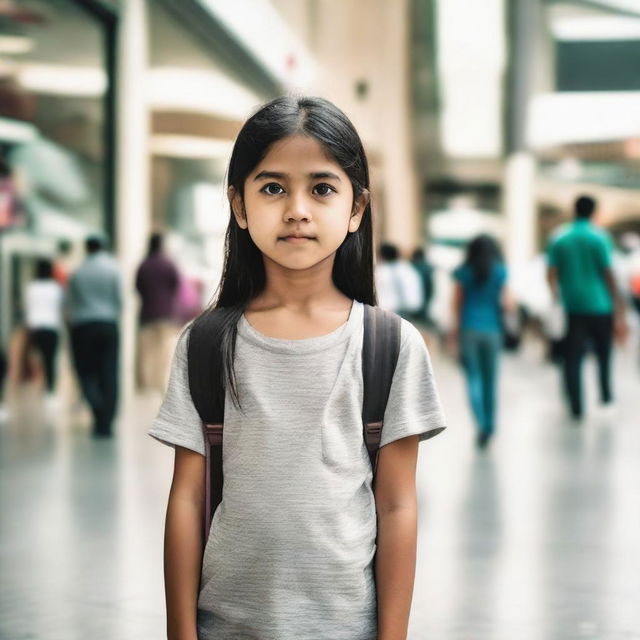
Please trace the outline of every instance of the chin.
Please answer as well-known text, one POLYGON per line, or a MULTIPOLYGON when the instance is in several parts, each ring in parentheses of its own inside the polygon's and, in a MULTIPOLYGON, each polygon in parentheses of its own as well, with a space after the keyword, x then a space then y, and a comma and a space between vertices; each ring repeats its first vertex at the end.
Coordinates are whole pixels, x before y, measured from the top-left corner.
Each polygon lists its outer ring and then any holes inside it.
POLYGON ((292 260, 290 261, 285 261, 277 263, 280 267, 291 270, 297 271, 301 271, 309 269, 317 265, 321 261, 317 260, 308 260, 300 261, 292 260))
POLYGON ((303 271, 315 267, 326 260, 331 256, 321 257, 299 256, 294 258, 290 257, 284 259, 281 257, 277 258, 269 257, 271 262, 281 268, 296 271, 303 271))

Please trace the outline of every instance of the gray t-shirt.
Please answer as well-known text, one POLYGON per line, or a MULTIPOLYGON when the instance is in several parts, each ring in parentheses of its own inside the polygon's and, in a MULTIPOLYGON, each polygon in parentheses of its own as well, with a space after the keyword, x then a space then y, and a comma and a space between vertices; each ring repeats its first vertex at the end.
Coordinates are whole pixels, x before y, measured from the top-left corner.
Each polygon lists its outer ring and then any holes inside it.
MULTIPOLYGON (((363 303, 354 302, 348 321, 330 334, 301 340, 276 339, 258 333, 242 315, 239 322, 235 366, 243 415, 226 396, 223 444, 223 498, 214 516, 204 554, 198 608, 198 631, 200 640, 290 640, 330 638, 334 640, 376 640, 377 614, 373 564, 377 523, 374 497, 371 487, 372 471, 363 437, 362 416, 363 383, 362 379, 363 303)), ((384 419, 381 446, 406 436, 419 434, 422 441, 446 428, 426 347, 418 330, 403 318, 401 328, 401 347, 384 419)), ((204 454, 204 438, 201 423, 190 396, 186 360, 186 339, 183 335, 176 350, 167 394, 149 434, 166 444, 182 446, 204 454)))

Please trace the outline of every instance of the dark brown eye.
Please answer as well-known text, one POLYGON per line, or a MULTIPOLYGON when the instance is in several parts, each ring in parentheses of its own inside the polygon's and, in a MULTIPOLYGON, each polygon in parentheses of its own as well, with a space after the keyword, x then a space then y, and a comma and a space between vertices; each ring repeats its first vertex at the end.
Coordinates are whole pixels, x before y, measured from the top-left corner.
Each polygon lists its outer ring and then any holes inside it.
POLYGON ((314 192, 321 196, 326 196, 332 193, 336 192, 332 186, 325 183, 315 185, 314 192))
POLYGON ((269 183, 260 190, 268 195, 279 195, 284 192, 284 191, 280 185, 276 183, 269 183), (271 189, 278 189, 281 191, 275 191, 271 189))

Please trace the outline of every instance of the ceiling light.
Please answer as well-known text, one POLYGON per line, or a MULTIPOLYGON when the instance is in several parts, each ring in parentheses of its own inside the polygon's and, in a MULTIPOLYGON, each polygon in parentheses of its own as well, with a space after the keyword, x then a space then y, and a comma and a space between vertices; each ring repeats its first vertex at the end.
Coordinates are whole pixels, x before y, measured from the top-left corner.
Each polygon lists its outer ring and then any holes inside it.
POLYGON ((32 140, 37 136, 37 130, 35 126, 29 123, 19 121, 7 118, 0 117, 0 140, 4 142, 20 143, 32 140))
POLYGON ((34 46, 33 40, 29 37, 17 35, 0 35, 0 54, 15 55, 27 53, 33 50, 34 46))
POLYGON ((156 67, 147 72, 149 106, 155 110, 180 110, 218 115, 227 118, 244 120, 260 101, 258 96, 219 71, 171 67, 156 67))
POLYGON ((198 159, 216 159, 221 158, 226 160, 230 156, 233 145, 232 141, 213 138, 167 134, 162 134, 158 135, 153 135, 150 140, 150 149, 151 153, 158 156, 187 158, 198 159))
POLYGON ((626 40, 640 40, 640 19, 617 16, 575 16, 554 18, 551 23, 551 31, 556 40, 563 41, 603 41, 626 40))
POLYGON ((78 67, 62 65, 32 64, 25 64, 20 67, 16 74, 17 79, 23 87, 36 93, 89 97, 98 97, 104 94, 108 85, 107 76, 103 69, 88 67, 78 67))

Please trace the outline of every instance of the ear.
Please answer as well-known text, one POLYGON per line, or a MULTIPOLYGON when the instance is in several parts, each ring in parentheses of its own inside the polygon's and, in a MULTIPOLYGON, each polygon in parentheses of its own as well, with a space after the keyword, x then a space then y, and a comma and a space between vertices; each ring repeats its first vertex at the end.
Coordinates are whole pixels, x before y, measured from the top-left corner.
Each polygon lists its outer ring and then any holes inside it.
POLYGON ((370 193, 365 189, 359 197, 355 200, 350 220, 349 221, 349 225, 348 232, 355 232, 359 227, 366 207, 370 200, 370 193))
POLYGON ((247 229, 248 227, 244 205, 241 194, 232 186, 229 186, 227 192, 232 212, 240 228, 247 229))

